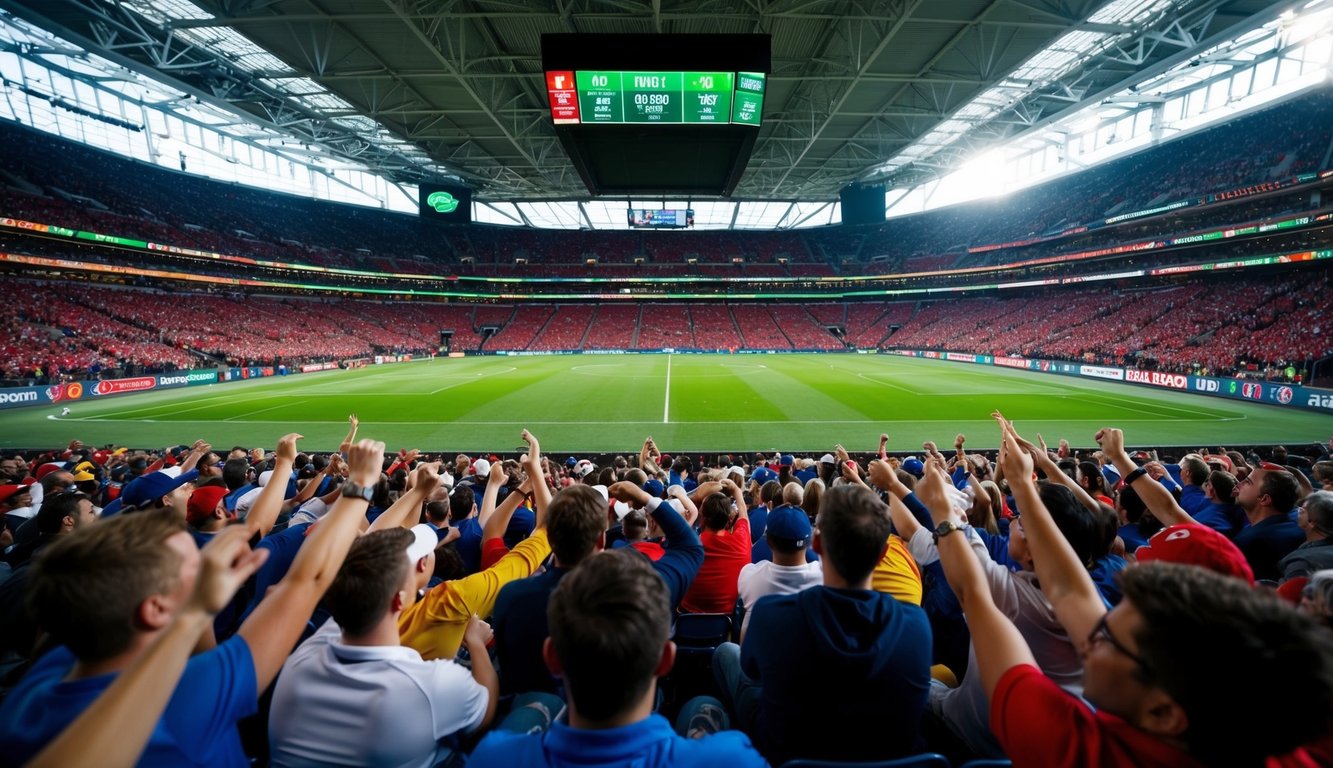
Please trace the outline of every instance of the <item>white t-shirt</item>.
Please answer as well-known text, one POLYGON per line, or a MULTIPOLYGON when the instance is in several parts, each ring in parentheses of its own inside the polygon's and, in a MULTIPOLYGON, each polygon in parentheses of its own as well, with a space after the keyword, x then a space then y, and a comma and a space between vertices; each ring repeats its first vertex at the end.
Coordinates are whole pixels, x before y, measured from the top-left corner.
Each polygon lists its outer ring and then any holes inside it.
POLYGON ((475 730, 484 719, 490 692, 472 678, 471 673, 451 660, 423 661, 416 650, 401 646, 351 646, 341 643, 341 629, 330 619, 316 634, 300 645, 286 661, 274 692, 270 720, 269 736, 272 766, 349 765, 387 767, 393 766, 429 768, 449 756, 450 749, 439 741, 457 732, 475 730))
POLYGON ((770 561, 763 561, 746 565, 741 569, 738 579, 739 594, 746 611, 742 624, 742 635, 747 628, 754 605, 763 596, 792 594, 823 583, 821 560, 794 566, 777 565, 770 561))
MULTIPOLYGON (((982 568, 993 599, 998 609, 1011 619, 1027 643, 1038 665, 1044 674, 1074 696, 1082 696, 1082 659, 1074 643, 1056 617, 1052 606, 1035 583, 1035 574, 1026 571, 1014 572, 995 562, 974 528, 968 528, 964 534, 982 568)), ((932 685, 929 705, 975 752, 988 757, 1002 756, 1003 751, 989 728, 989 706, 979 674, 974 645, 970 644, 968 672, 956 688, 947 690, 932 685)), ((918 562, 932 562, 939 558, 932 532, 922 527, 913 537, 908 547, 918 562)))

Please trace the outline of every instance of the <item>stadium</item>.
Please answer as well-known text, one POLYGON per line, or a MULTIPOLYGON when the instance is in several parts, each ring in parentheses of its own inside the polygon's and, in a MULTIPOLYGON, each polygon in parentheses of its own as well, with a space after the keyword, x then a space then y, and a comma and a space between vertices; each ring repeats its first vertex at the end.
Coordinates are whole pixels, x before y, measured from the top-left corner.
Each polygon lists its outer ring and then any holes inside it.
POLYGON ((1333 201, 1333 3, 1328 0, 814 0, 641 2, 452 0, 0 0, 0 514, 0 764, 407 765, 707 764, 764 765, 1333 765, 1333 201), (1238 737, 1237 707, 1280 696, 1283 703, 1238 737), (1253 659, 1253 682, 1207 683, 1240 658, 1253 659))

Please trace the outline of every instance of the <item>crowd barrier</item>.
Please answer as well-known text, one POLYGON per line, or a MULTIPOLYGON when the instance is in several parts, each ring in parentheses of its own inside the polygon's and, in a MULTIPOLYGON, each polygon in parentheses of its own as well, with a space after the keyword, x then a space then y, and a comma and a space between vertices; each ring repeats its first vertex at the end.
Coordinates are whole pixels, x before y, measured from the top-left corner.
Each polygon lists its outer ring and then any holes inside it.
POLYGON ((925 350, 886 350, 885 354, 1013 368, 1038 372, 1115 381, 1157 388, 1260 403, 1283 407, 1299 408, 1333 414, 1333 390, 1303 386, 1293 383, 1149 371, 1119 367, 1018 357, 981 355, 925 350))
MULTIPOLYGON (((290 369, 286 366, 252 366, 194 370, 103 380, 72 381, 58 384, 18 387, 0 389, 0 410, 29 406, 60 404, 97 399, 104 397, 199 385, 230 382, 338 369, 340 362, 330 362, 305 364, 290 369)), ((376 356, 363 362, 377 365, 411 361, 422 357, 409 354, 376 356)))

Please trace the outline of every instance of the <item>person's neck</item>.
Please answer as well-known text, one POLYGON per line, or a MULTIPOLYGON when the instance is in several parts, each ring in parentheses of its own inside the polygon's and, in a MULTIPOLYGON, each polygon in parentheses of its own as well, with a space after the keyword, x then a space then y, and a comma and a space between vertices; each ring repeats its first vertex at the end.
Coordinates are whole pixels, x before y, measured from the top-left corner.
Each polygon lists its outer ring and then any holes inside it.
POLYGON ((354 634, 344 631, 342 635, 342 641, 345 645, 369 647, 382 646, 397 646, 401 644, 397 624, 399 612, 389 612, 373 627, 364 633, 354 634))
POLYGON ((826 562, 823 569, 824 580, 822 584, 826 587, 848 590, 870 590, 872 579, 870 574, 864 580, 857 582, 851 582, 846 579, 826 562))
POLYGON ((120 653, 110 657, 93 661, 77 660, 64 680, 69 681, 91 678, 103 675, 121 672, 131 664, 152 642, 159 632, 154 631, 146 633, 136 633, 129 647, 120 653))
POLYGON ((606 730, 628 726, 646 719, 652 715, 656 691, 656 681, 635 704, 623 711, 603 720, 596 720, 583 717, 579 712, 576 702, 571 697, 567 697, 568 713, 568 724, 573 728, 580 730, 606 730))
POLYGON ((1286 513, 1271 507, 1257 505, 1251 510, 1247 510, 1245 513, 1248 520, 1252 526, 1266 519, 1277 517, 1286 513))
POLYGON ((782 566, 803 566, 806 562, 806 550, 803 548, 794 553, 787 553, 773 552, 772 560, 775 565, 782 566))

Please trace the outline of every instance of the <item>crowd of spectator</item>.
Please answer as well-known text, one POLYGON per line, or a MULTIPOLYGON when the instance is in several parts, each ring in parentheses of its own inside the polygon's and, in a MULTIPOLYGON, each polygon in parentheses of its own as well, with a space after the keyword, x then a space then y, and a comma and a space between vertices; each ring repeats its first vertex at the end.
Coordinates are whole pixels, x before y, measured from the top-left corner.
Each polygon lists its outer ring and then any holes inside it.
MULTIPOLYGON (((1319 198, 1304 191, 1253 198, 1224 196, 1205 205, 1106 227, 1084 228, 1110 216, 1284 179, 1318 169, 1333 142, 1328 92, 1326 87, 1271 108, 997 200, 973 202, 923 214, 894 218, 879 226, 836 227, 789 232, 562 231, 480 226, 454 228, 433 226, 413 216, 316 201, 215 182, 122 159, 10 123, 0 124, 0 135, 16 158, 0 180, 0 209, 15 218, 252 259, 395 274, 476 277, 674 277, 790 278, 926 272, 1043 258, 1316 209, 1319 198), (150 178, 152 183, 121 185, 115 178, 150 178), (973 249, 1004 243, 1021 245, 969 253, 973 249)), ((199 265, 212 275, 225 265, 199 265)))
POLYGON ((1261 276, 1212 277, 1147 285, 1036 290, 1012 297, 979 297, 920 302, 579 304, 454 305, 244 296, 240 294, 178 293, 66 283, 10 280, 0 287, 2 378, 16 383, 206 367, 349 361, 382 354, 429 354, 441 351, 444 331, 450 352, 633 350, 774 350, 921 349, 1099 363, 1180 372, 1226 375, 1297 366, 1306 376, 1311 364, 1333 354, 1326 327, 1332 315, 1329 269, 1307 269, 1298 274, 1276 270, 1261 276))
POLYGON ((555 458, 525 429, 523 454, 431 455, 360 438, 355 415, 337 452, 305 452, 291 433, 273 448, 214 449, 205 439, 155 452, 81 444, 0 458, 0 764, 417 765, 782 765, 791 760, 876 761, 934 752, 933 765, 1007 759, 1015 765, 1313 766, 1333 761, 1333 445, 1161 452, 1132 449, 1116 427, 1048 445, 1030 442, 997 412, 1000 452, 969 450, 967 435, 891 457, 889 435, 865 453, 834 445, 823 455, 667 456, 650 436, 636 453, 555 458), (1236 711, 1248 712, 1245 732, 1235 730, 1236 711), (1239 658, 1247 674, 1223 674, 1239 658))

